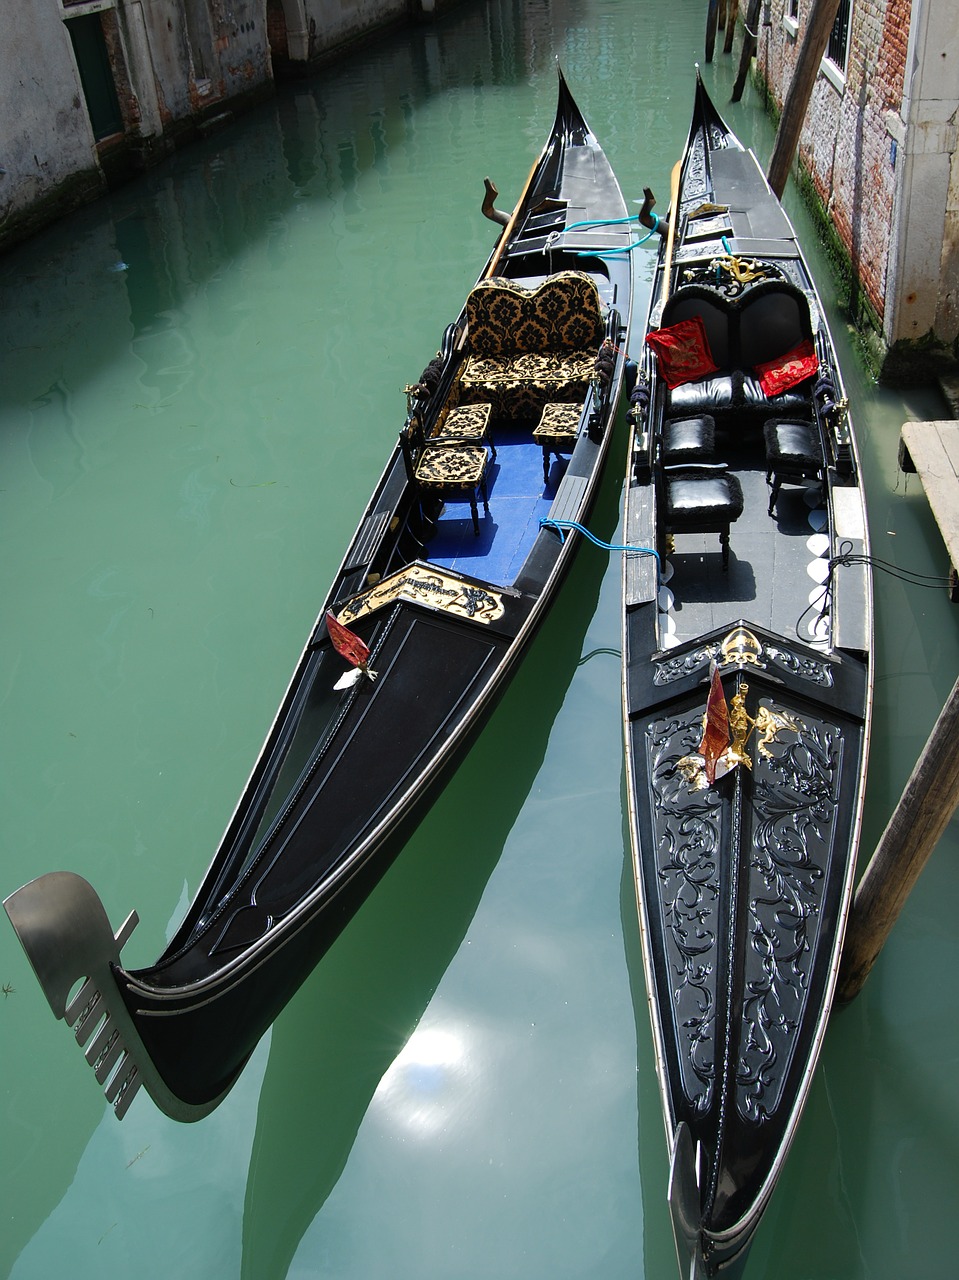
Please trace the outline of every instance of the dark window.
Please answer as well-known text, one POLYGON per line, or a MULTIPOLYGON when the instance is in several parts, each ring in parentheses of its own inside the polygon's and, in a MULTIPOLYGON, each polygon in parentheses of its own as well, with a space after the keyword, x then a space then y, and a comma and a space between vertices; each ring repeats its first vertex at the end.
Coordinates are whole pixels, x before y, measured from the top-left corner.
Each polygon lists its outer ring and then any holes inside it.
POLYGON ((852 0, 840 0, 839 8, 827 47, 826 58, 845 74, 847 63, 852 0))
POLYGON ((72 42, 80 78, 95 139, 99 140, 124 129, 114 81, 99 14, 94 13, 70 19, 66 23, 72 42))

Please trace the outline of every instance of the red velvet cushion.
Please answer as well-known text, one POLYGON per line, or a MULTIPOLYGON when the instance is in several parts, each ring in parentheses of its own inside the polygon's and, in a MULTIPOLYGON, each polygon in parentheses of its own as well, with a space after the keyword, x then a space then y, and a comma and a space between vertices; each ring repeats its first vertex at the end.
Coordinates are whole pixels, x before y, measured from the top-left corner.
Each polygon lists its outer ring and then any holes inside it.
POLYGON ((656 353, 661 374, 670 389, 717 372, 719 367, 713 361, 702 320, 697 316, 647 334, 646 341, 656 353))
POLYGON ((797 385, 813 375, 818 370, 818 361, 811 340, 806 339, 784 355, 754 367, 764 394, 769 397, 779 394, 797 385))

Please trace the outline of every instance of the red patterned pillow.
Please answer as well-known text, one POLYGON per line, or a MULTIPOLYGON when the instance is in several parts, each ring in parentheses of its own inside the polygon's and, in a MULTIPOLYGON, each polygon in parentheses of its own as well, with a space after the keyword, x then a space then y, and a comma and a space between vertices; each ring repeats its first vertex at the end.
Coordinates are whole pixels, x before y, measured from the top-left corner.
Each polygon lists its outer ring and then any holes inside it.
POLYGON ((697 316, 647 334, 646 341, 656 353, 661 374, 670 389, 719 371, 710 351, 702 319, 697 316))
POLYGON ((818 360, 811 340, 806 339, 785 354, 771 361, 756 365, 754 370, 759 380, 763 392, 768 398, 777 395, 797 385, 813 375, 818 370, 818 360))

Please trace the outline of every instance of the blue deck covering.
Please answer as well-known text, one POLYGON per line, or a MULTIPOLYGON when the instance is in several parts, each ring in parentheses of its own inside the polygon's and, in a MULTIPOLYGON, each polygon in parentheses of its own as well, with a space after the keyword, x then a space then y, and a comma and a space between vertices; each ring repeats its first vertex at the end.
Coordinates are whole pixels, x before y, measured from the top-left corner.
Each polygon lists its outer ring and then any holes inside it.
POLYGON ((480 534, 474 534, 468 501, 448 500, 427 549, 429 562, 502 586, 512 585, 539 531, 539 520, 548 514, 558 484, 566 468, 566 459, 552 458, 548 487, 543 485, 542 450, 529 435, 511 440, 496 439, 497 459, 490 464, 487 475, 490 515, 486 518, 480 504, 480 534))

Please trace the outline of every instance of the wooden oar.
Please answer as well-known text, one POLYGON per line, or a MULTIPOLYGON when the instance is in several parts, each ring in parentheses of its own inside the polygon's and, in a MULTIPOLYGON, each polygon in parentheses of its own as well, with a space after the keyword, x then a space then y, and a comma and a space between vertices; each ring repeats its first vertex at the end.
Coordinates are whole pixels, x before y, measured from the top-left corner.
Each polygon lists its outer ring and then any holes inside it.
POLYGON ((682 164, 680 160, 673 168, 671 176, 669 215, 669 222, 663 268, 664 274, 660 306, 664 305, 669 294, 671 267, 676 231, 676 227, 679 217, 679 189, 682 164))

